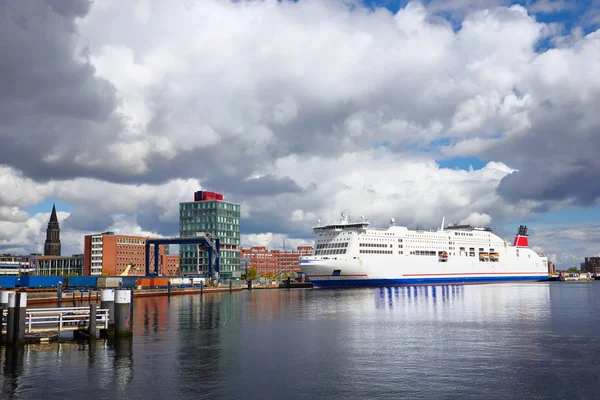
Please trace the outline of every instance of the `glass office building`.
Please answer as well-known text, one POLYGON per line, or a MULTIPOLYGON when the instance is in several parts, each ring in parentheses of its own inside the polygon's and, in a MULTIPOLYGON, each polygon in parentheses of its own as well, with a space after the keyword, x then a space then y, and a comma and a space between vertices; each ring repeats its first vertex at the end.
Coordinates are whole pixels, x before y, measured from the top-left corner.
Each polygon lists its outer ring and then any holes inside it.
MULTIPOLYGON (((240 278, 240 204, 224 201, 222 195, 217 193, 204 191, 195 193, 193 202, 180 203, 179 212, 180 237, 196 237, 198 232, 207 232, 220 239, 220 277, 224 279, 240 278)), ((199 251, 196 245, 180 245, 180 270, 182 275, 208 275, 209 270, 208 263, 208 251, 199 251)))

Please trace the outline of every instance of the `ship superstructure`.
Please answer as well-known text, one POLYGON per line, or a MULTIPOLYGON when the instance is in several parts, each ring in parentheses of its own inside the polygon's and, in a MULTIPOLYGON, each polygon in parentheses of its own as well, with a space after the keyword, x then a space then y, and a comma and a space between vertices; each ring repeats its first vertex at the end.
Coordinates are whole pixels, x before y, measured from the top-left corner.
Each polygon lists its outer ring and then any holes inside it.
POLYGON ((315 287, 332 286, 371 286, 415 284, 492 282, 522 280, 548 280, 547 258, 528 248, 528 234, 526 226, 520 226, 513 245, 496 236, 489 228, 467 225, 457 225, 445 227, 443 219, 440 229, 432 231, 410 230, 406 227, 396 226, 393 218, 388 229, 373 229, 364 217, 352 222, 348 213, 344 212, 339 222, 327 224, 318 224, 312 228, 316 236, 313 255, 300 258, 300 268, 310 279, 315 287))

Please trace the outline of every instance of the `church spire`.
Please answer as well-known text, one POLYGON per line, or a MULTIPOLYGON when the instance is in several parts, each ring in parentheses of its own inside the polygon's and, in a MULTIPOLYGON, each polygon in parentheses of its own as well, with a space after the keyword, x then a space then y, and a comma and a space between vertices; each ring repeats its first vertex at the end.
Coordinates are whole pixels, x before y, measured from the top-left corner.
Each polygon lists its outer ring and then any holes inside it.
POLYGON ((61 254, 60 229, 56 211, 55 204, 53 206, 50 218, 46 232, 46 239, 44 247, 44 256, 60 256, 61 254))
POLYGON ((53 202, 53 206, 49 223, 54 223, 58 224, 58 222, 55 205, 53 202))

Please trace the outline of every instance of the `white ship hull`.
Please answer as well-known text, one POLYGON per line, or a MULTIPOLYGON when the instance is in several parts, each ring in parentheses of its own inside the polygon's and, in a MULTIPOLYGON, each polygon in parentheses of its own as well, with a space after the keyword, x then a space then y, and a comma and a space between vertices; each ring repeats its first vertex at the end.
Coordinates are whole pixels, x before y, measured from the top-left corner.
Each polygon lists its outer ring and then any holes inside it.
MULTIPOLYGON (((315 228, 317 235, 313 255, 300 258, 300 267, 315 287, 375 286, 462 283, 505 282, 510 281, 537 281, 549 279, 547 259, 525 246, 511 246, 490 231, 481 228, 443 229, 431 232, 411 231, 406 228, 393 226, 386 230, 369 229, 367 224, 341 223, 315 228)), ((525 236, 518 236, 514 243, 528 244, 525 236)))

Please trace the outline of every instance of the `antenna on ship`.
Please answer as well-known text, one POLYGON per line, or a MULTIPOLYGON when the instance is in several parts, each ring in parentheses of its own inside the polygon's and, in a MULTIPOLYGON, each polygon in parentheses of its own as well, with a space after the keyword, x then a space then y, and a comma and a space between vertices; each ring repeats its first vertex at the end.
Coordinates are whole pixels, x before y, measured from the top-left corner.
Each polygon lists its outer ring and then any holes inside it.
POLYGON ((445 215, 442 219, 441 227, 440 230, 443 231, 444 231, 445 219, 445 215))
POLYGON ((395 220, 396 219, 392 218, 390 220, 390 227, 396 226, 395 225, 395 220))

